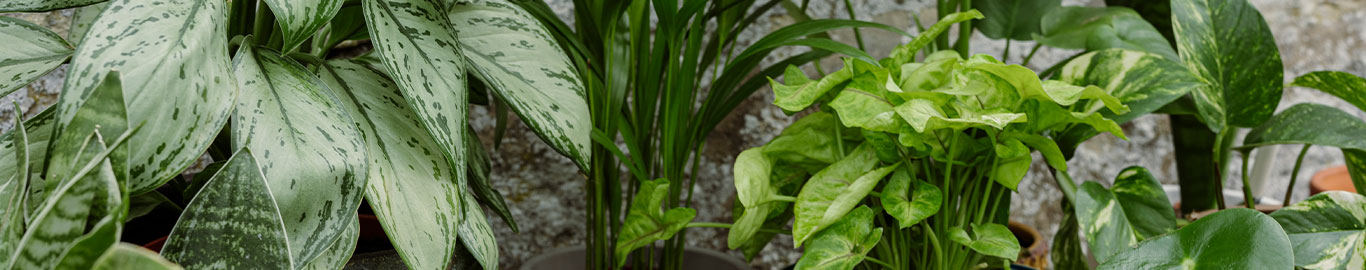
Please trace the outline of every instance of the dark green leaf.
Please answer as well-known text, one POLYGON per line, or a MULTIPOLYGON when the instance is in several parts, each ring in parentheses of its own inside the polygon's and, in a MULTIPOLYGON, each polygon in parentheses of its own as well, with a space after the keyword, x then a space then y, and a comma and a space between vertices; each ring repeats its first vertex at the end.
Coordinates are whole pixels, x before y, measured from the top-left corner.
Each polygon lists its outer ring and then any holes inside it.
POLYGON ((1270 216, 1275 219, 1287 234, 1294 248, 1295 266, 1304 269, 1360 269, 1366 261, 1366 235, 1366 197, 1353 193, 1338 191, 1329 191, 1311 197, 1305 200, 1272 213, 1270 216))
POLYGON ((1283 144, 1309 144, 1336 147, 1346 149, 1366 150, 1366 140, 1361 139, 1362 134, 1366 134, 1366 123, 1360 119, 1351 114, 1330 106, 1312 103, 1301 103, 1290 107, 1271 118, 1260 126, 1249 131, 1240 147, 1244 149, 1266 145, 1283 144))
POLYGON ((1111 269, 1292 269, 1294 260, 1291 243, 1282 228, 1270 217, 1255 210, 1243 208, 1234 208, 1220 211, 1200 219, 1172 233, 1142 242, 1136 247, 1117 254, 1107 261, 1102 262, 1098 269, 1106 270, 1111 269))
POLYGON ((1362 110, 1366 110, 1366 79, 1349 73, 1337 71, 1316 71, 1298 77, 1290 84, 1294 86, 1307 87, 1317 89, 1323 92, 1331 94, 1344 100, 1362 110))
POLYGON ((1041 43, 1054 47, 1070 49, 1084 49, 1090 51, 1096 51, 1113 48, 1120 48, 1153 53, 1172 60, 1178 60, 1177 54, 1172 48, 1168 40, 1138 14, 1129 8, 1119 7, 1100 7, 1068 6, 1050 11, 1042 20, 1042 36, 1035 39, 1041 43))
POLYGON ((223 168, 209 181, 181 215, 166 241, 162 253, 169 260, 191 268, 209 268, 213 267, 267 269, 293 269, 300 264, 291 259, 291 250, 288 233, 276 199, 270 191, 270 183, 250 151, 245 148, 234 153, 223 168))
POLYGON ((1083 182, 1077 192, 1075 212, 1078 218, 1080 229, 1087 241, 1090 252, 1098 262, 1104 262, 1138 243, 1137 237, 1123 208, 1112 192, 1106 189, 1097 182, 1083 182))
POLYGON ((1172 0, 1172 18, 1181 60, 1195 75, 1207 83, 1193 92, 1202 119, 1211 130, 1220 133, 1226 126, 1245 127, 1255 127, 1270 118, 1281 98, 1283 89, 1283 65, 1275 39, 1266 23, 1256 8, 1245 0, 1172 0))
POLYGON ((972 7, 978 9, 986 17, 972 25, 988 37, 995 39, 1032 40, 1034 35, 1040 32, 1041 17, 1049 11, 1059 7, 1061 0, 1014 0, 1004 1, 982 0, 973 0, 972 7))
POLYGON ((1133 228, 1139 240, 1148 239, 1175 229, 1177 225, 1174 211, 1160 183, 1145 168, 1135 166, 1126 168, 1118 174, 1111 189, 1123 210, 1126 217, 1133 228))

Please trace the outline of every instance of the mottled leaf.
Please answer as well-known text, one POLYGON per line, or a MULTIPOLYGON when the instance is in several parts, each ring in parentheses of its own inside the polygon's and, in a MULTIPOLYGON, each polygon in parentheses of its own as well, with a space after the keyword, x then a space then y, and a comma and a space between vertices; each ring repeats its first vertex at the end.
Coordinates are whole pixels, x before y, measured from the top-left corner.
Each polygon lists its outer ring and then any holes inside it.
POLYGON ((107 2, 102 2, 96 4, 75 8, 71 18, 71 25, 68 31, 67 38, 68 42, 72 44, 79 45, 88 31, 92 28, 94 22, 103 11, 110 4, 107 2))
POLYGON ((102 256, 93 269, 98 270, 134 269, 151 270, 178 270, 183 268, 163 258, 156 253, 152 251, 142 247, 127 243, 119 243, 102 256))
POLYGON ((482 209, 474 198, 469 192, 462 193, 463 216, 462 221, 458 228, 459 241, 463 244, 465 250, 469 251, 473 258, 486 270, 492 270, 499 269, 499 258, 497 240, 482 209))
POLYGON ((915 179, 903 170, 899 170, 891 175, 889 182, 883 187, 881 202, 887 213, 899 222, 899 228, 904 229, 912 226, 927 218, 936 214, 940 209, 943 199, 942 193, 939 188, 927 182, 915 179))
POLYGON ((1198 77, 1207 84, 1197 88, 1193 91, 1200 117, 1213 132, 1220 133, 1226 126, 1251 127, 1258 125, 1270 118, 1281 98, 1283 89, 1283 66, 1278 48, 1269 27, 1255 7, 1245 0, 1172 0, 1173 26, 1181 61, 1198 77))
POLYGON ((342 7, 344 0, 264 0, 274 15, 283 35, 283 51, 292 51, 299 46, 332 19, 342 7))
POLYGON ((1313 88, 1338 97, 1344 100, 1362 110, 1366 110, 1366 79, 1347 72, 1333 71, 1316 71, 1298 77, 1292 82, 1292 86, 1306 87, 1313 88))
POLYGON ((1366 150, 1366 140, 1361 140, 1361 135, 1366 133, 1366 122, 1349 113, 1327 105, 1311 103, 1302 103, 1293 106, 1279 113, 1258 127, 1251 130, 1244 138, 1243 145, 1239 148, 1248 148, 1266 145, 1283 144, 1309 144, 1336 147, 1346 149, 1366 150))
POLYGON ((0 12, 42 12, 83 6, 103 2, 108 0, 10 0, 0 3, 0 12))
MULTIPOLYGON (((73 52, 73 47, 56 34, 45 28, 23 20, 11 17, 0 16, 0 39, 6 40, 6 48, 0 51, 0 96, 5 96, 25 86, 59 66, 69 58, 73 52)), ((7 4, 0 3, 0 10, 7 4)))
POLYGON ((1034 35, 1040 32, 1041 17, 1047 12, 1060 6, 1061 0, 1019 0, 1007 1, 973 0, 972 7, 978 9, 986 17, 972 25, 989 38, 997 39, 1032 40, 1034 35))
POLYGON ((129 131, 124 134, 107 145, 103 143, 98 133, 88 135, 81 144, 86 145, 74 158, 81 161, 82 166, 69 169, 75 172, 68 177, 73 180, 62 181, 46 196, 37 212, 28 224, 28 228, 14 250, 9 260, 11 269, 53 269, 59 264, 63 254, 73 247, 85 233, 88 217, 91 213, 107 210, 91 207, 97 203, 97 199, 107 195, 100 195, 109 188, 109 183, 117 183, 108 155, 128 138, 129 131))
POLYGON ((870 90, 857 88, 851 84, 849 88, 843 90, 828 104, 837 112, 842 124, 852 127, 857 127, 873 131, 888 132, 895 132, 899 130, 903 122, 897 120, 897 115, 893 110, 893 104, 879 94, 880 90, 870 90))
POLYGON ((672 238, 674 234, 683 229, 696 215, 696 210, 689 208, 678 208, 670 209, 666 212, 661 207, 669 192, 669 181, 664 179, 640 181, 639 190, 633 199, 616 241, 615 253, 617 260, 617 267, 623 266, 628 258, 631 251, 657 241, 672 238))
POLYGON ((1123 210, 1125 215, 1139 240, 1147 239, 1176 229, 1177 225, 1175 213, 1160 183, 1148 170, 1142 167, 1135 166, 1126 168, 1118 173, 1111 189, 1123 210))
MULTIPOLYGON (((37 196, 45 193, 44 180, 37 174, 41 173, 46 160, 46 150, 50 141, 54 124, 54 110, 48 109, 25 121, 23 125, 27 138, 17 137, 15 129, 0 136, 0 179, 21 179, 21 174, 28 173, 28 180, 23 184, 28 190, 18 204, 22 212, 16 217, 22 222, 27 222, 37 211, 45 197, 37 196), (26 160, 28 164, 27 169, 19 169, 20 164, 26 160), (26 146, 19 146, 22 140, 27 140, 26 146), (27 152, 27 155, 19 155, 20 151, 27 152)), ((15 235, 12 241, 17 241, 21 235, 15 235)), ((22 235, 22 228, 17 232, 22 235)), ((5 227, 1 223, 0 227, 5 227)), ((5 249, 1 245, 0 249, 5 249)))
POLYGON ((243 149, 236 152, 186 207, 166 241, 161 253, 169 260, 193 269, 200 268, 293 269, 295 264, 291 257, 291 248, 283 217, 272 194, 269 182, 250 150, 243 149))
POLYGON ((592 126, 582 81, 568 57, 545 27, 527 12, 506 0, 453 1, 449 8, 449 19, 473 73, 504 101, 544 140, 559 152, 571 158, 582 168, 587 168, 590 159, 589 136, 592 126))
POLYGON ((1155 111, 1189 92, 1203 83, 1179 63, 1171 59, 1156 54, 1120 49, 1108 49, 1082 55, 1068 62, 1059 73, 1059 80, 1074 85, 1093 85, 1104 89, 1106 93, 1116 98, 1130 109, 1129 113, 1117 115, 1107 111, 1099 111, 1116 122, 1122 123, 1155 111))
MULTIPOLYGON (((50 179, 45 182, 45 190, 53 190, 64 181, 70 181, 69 174, 74 173, 76 168, 86 162, 78 158, 85 149, 84 141, 96 130, 103 134, 122 134, 128 127, 124 95, 118 71, 110 71, 99 86, 93 90, 85 103, 69 118, 69 122, 62 126, 56 134, 57 138, 46 150, 49 156, 46 166, 47 174, 43 179, 50 179)), ((126 160, 128 149, 122 148, 113 150, 110 156, 110 160, 126 160)), ((124 164, 115 162, 113 169, 117 177, 126 179, 124 164)), ((108 144, 113 138, 105 138, 104 143, 108 144)))
POLYGON ((355 250, 359 236, 359 217, 353 217, 341 237, 336 240, 324 253, 316 258, 300 269, 314 270, 337 269, 342 269, 352 256, 355 250))
POLYGON ((801 111, 815 102, 837 86, 853 77, 855 73, 851 59, 846 59, 844 67, 817 80, 810 80, 796 66, 789 66, 784 76, 785 83, 780 83, 770 78, 770 84, 775 96, 774 104, 786 111, 791 112, 801 111))
POLYGON ((871 251, 880 241, 883 228, 873 228, 874 212, 866 206, 862 206, 853 210, 826 229, 819 232, 811 239, 811 243, 805 250, 803 255, 796 265, 796 269, 829 270, 850 270, 862 263, 867 253, 871 251))
POLYGON ((860 145, 843 159, 814 174, 802 188, 798 195, 794 206, 796 217, 793 229, 794 243, 798 248, 811 236, 837 221, 856 206, 895 166, 888 166, 875 170, 878 160, 874 151, 868 145, 860 145))
POLYGON ((1075 212, 1080 226, 1080 230, 1087 240, 1089 252, 1099 262, 1104 262, 1125 250, 1138 243, 1138 239, 1126 213, 1114 194, 1096 182, 1083 182, 1077 192, 1075 212))
POLYGON ((1270 217, 1255 210, 1243 208, 1234 208, 1220 211, 1200 219, 1174 232, 1139 243, 1137 247, 1124 250, 1096 267, 1103 270, 1114 269, 1292 269, 1294 260, 1291 243, 1282 228, 1270 217))
POLYGON ((950 227, 948 231, 949 239, 959 244, 966 246, 974 251, 986 255, 1008 259, 1013 261, 1018 257, 1021 246, 1008 227, 1003 225, 994 223, 986 223, 984 224, 972 224, 972 230, 971 234, 960 227, 950 227))
POLYGON ((1302 269, 1360 269, 1366 266, 1366 197, 1352 193, 1340 191, 1329 191, 1311 197, 1295 204, 1271 213, 1271 217, 1275 219, 1286 232, 1294 248, 1295 266, 1302 269))
POLYGON ((252 152, 270 186, 270 191, 283 218, 295 267, 302 267, 323 252, 344 233, 361 201, 368 176, 366 170, 368 163, 366 148, 352 117, 343 107, 335 92, 301 65, 270 51, 243 46, 233 63, 240 93, 232 127, 232 144, 234 148, 260 149, 252 152))
POLYGON ((1078 234, 1078 220, 1074 211, 1074 208, 1068 200, 1060 200, 1064 217, 1057 230, 1052 241, 1052 246, 1049 254, 1054 269, 1065 270, 1090 270, 1087 258, 1082 249, 1082 242, 1078 234))
POLYGON ((1166 38, 1148 22, 1131 9, 1123 7, 1101 7, 1067 6, 1050 11, 1042 20, 1042 35, 1035 38, 1039 43, 1054 47, 1070 49, 1084 49, 1088 51, 1097 51, 1114 48, 1119 48, 1152 53, 1171 60, 1177 60, 1178 56, 1166 38))
POLYGON ((76 241, 69 250, 64 253, 56 269, 91 269, 96 261, 117 243, 122 232, 122 221, 117 221, 115 216, 110 215, 103 218, 96 224, 93 227, 92 231, 86 234, 76 241))

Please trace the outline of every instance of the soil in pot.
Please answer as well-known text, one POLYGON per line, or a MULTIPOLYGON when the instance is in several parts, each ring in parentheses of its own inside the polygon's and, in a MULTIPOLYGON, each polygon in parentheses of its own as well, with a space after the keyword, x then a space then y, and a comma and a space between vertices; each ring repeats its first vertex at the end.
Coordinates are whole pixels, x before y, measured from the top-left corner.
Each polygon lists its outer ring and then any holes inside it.
MULTIPOLYGON (((576 246, 567 248, 554 249, 532 258, 522 265, 521 270, 581 270, 585 269, 586 248, 582 246, 576 246)), ((686 248, 683 258, 683 269, 688 270, 740 270, 751 269, 748 265, 734 256, 713 250, 693 248, 686 248)))
POLYGON ((1345 165, 1330 167, 1316 172, 1310 184, 1310 196, 1328 191, 1340 190, 1341 191, 1356 192, 1355 186, 1352 182, 1348 169, 1345 165))

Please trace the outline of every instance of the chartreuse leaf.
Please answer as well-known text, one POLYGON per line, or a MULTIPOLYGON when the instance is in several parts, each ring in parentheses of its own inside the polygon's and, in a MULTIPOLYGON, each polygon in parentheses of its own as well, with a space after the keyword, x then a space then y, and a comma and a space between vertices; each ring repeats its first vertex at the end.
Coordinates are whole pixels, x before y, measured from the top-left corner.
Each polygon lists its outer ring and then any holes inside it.
POLYGON ((366 148, 351 116, 342 106, 334 91, 301 65, 270 51, 243 46, 233 63, 240 93, 232 133, 232 145, 236 148, 262 149, 253 152, 270 186, 270 191, 284 219, 292 258, 296 267, 302 267, 327 249, 343 235, 363 196, 367 178, 366 167, 368 162, 366 148))
MULTIPOLYGON (((49 159, 46 179, 52 179, 45 182, 45 190, 53 190, 64 181, 70 181, 69 174, 74 173, 76 168, 85 162, 78 158, 86 146, 83 142, 88 139, 88 135, 98 130, 103 134, 120 134, 128 128, 126 110, 119 72, 110 71, 99 86, 93 90, 85 103, 74 113, 69 122, 59 129, 56 141, 48 146, 49 159)), ((113 151, 110 156, 110 160, 125 160, 128 149, 120 148, 113 151)), ((112 168, 118 177, 127 179, 122 162, 112 168)), ((104 138, 106 144, 114 138, 104 138)))
POLYGON ((1308 144, 1337 147, 1343 151, 1350 173, 1359 193, 1366 190, 1366 164, 1361 163, 1361 152, 1366 150, 1366 140, 1361 140, 1361 134, 1366 134, 1366 122, 1351 114, 1330 106, 1311 103, 1304 103, 1294 105, 1271 118, 1260 126, 1253 129, 1246 134, 1243 145, 1238 147, 1245 149, 1264 145, 1285 144, 1308 144))
POLYGON ((873 131, 886 132, 895 132, 900 129, 903 121, 898 121, 896 114, 893 110, 893 105, 885 98, 878 94, 879 91, 869 91, 851 86, 843 90, 830 102, 830 107, 836 110, 842 123, 851 127, 857 127, 873 131))
POLYGON ((873 228, 874 211, 865 206, 861 206, 853 210, 825 229, 816 234, 811 240, 811 244, 806 248, 804 254, 796 265, 796 269, 831 270, 850 270, 862 263, 867 253, 871 251, 878 243, 881 238, 883 228, 873 228))
POLYGON ((1296 86, 1313 88, 1338 97, 1344 100, 1362 110, 1366 110, 1366 79, 1350 73, 1335 71, 1316 71, 1298 77, 1292 82, 1291 86, 1296 86))
POLYGON ((1139 240, 1151 238, 1174 230, 1177 226, 1175 213, 1160 183, 1148 170, 1142 167, 1132 166, 1119 172, 1110 190, 1114 195, 1139 240))
POLYGON ((1172 0, 1173 26, 1181 61, 1199 78, 1208 84, 1195 89, 1193 93, 1200 117, 1213 132, 1220 133, 1228 126, 1245 127, 1255 127, 1270 118, 1282 96, 1283 65, 1279 51, 1269 27, 1255 7, 1245 0, 1172 0))
POLYGON ((972 230, 971 234, 960 227, 950 227, 948 231, 949 239, 959 244, 966 246, 975 251, 982 254, 997 257, 1014 260, 1018 257, 1020 246, 1018 241, 1009 229, 1004 225, 993 223, 987 223, 983 224, 972 224, 972 230))
POLYGON ((287 52, 292 51, 299 46, 327 23, 336 15, 343 5, 344 0, 264 0, 274 15, 283 35, 283 51, 287 52))
POLYGON ((795 204, 795 220, 793 230, 794 244, 798 247, 815 233, 833 224, 855 207, 877 184, 884 177, 894 169, 896 165, 874 169, 879 161, 873 149, 867 145, 860 145, 843 159, 818 172, 809 179, 798 194, 795 204))
POLYGON ((0 4, 0 12, 43 12, 82 6, 106 1, 108 0, 10 0, 0 4))
MULTIPOLYGON (((59 66, 69 58, 73 52, 73 47, 56 34, 45 28, 17 18, 0 16, 0 38, 7 41, 5 50, 0 51, 0 80, 0 96, 5 96, 26 85, 59 66)), ((7 4, 0 4, 1 8, 7 4)))
POLYGON ((785 111, 792 112, 801 111, 814 103, 832 89, 852 78, 855 74, 852 59, 845 59, 844 67, 837 71, 830 73, 818 80, 810 80, 796 66, 790 66, 784 76, 787 83, 779 83, 771 78, 769 80, 775 95, 774 104, 785 111))
POLYGON ((224 167, 217 172, 186 207, 166 241, 162 254, 169 260, 191 268, 290 269, 295 268, 296 263, 290 256, 292 248, 281 212, 272 193, 269 181, 251 150, 244 148, 233 154, 224 167))
POLYGON ((573 65, 549 31, 527 12, 506 0, 453 1, 449 7, 450 26, 457 32, 462 51, 474 74, 515 111, 527 125, 556 150, 569 157, 581 167, 587 168, 590 158, 590 133, 592 126, 582 81, 573 65))
POLYGON ((1122 123, 1157 110, 1201 85, 1201 81, 1179 63, 1170 58, 1165 58, 1161 55, 1121 49, 1109 49, 1081 55, 1067 63, 1062 69, 1058 79, 1071 85, 1093 85, 1103 89, 1105 93, 1116 98, 1130 109, 1129 113, 1117 115, 1108 111, 1100 111, 1115 122, 1122 123))
POLYGON ((1001 111, 979 112, 968 110, 962 112, 967 112, 967 116, 952 118, 947 116, 940 104, 928 99, 912 99, 893 108, 893 110, 917 132, 922 133, 933 130, 944 129, 962 130, 974 127, 991 127, 997 129, 1002 129, 1010 123, 1024 122, 1028 119, 1024 113, 1012 113, 1001 111))
POLYGON ((1087 240, 1090 253, 1099 262, 1106 262, 1117 254, 1129 249, 1133 245, 1138 243, 1138 239, 1122 205, 1113 193, 1096 182, 1083 182, 1077 192, 1075 211, 1080 225, 1080 230, 1087 240))
POLYGON ((666 212, 661 207, 663 201, 668 195, 669 181, 665 179, 642 181, 639 185, 639 190, 632 201, 626 218, 622 225, 621 231, 617 238, 615 251, 618 267, 624 265, 631 251, 659 240, 671 238, 676 233, 684 228, 696 216, 696 210, 689 208, 678 208, 670 209, 666 212))
POLYGON ((100 192, 108 192, 112 185, 116 190, 118 181, 108 158, 111 152, 127 140, 132 131, 130 130, 106 145, 97 132, 88 135, 86 140, 80 143, 84 146, 72 158, 82 161, 80 167, 67 168, 75 172, 68 177, 75 180, 53 180, 62 183, 51 190, 43 200, 41 206, 28 223, 28 229, 16 245, 17 249, 3 256, 10 256, 9 267, 13 269, 55 269, 61 261, 63 254, 76 245, 85 233, 86 223, 90 214, 98 212, 110 212, 106 209, 96 209, 96 198, 110 198, 100 192))
POLYGON ((939 35, 948 30, 954 24, 970 20, 984 18, 983 14, 979 11, 975 10, 970 10, 962 12, 953 13, 941 19, 933 25, 915 36, 910 42, 899 46, 892 51, 889 56, 888 66, 898 66, 912 61, 914 57, 924 46, 928 45, 936 39, 939 35))
POLYGON ((889 181, 882 190, 881 202, 887 213, 898 221, 899 228, 904 229, 914 225, 927 218, 936 214, 940 209, 943 198, 940 189, 932 184, 915 179, 904 170, 899 170, 893 173, 889 181))
POLYGON ((756 206, 767 201, 768 197, 774 193, 770 184, 770 177, 773 167, 773 161, 763 153, 763 147, 758 147, 744 150, 736 157, 733 168, 734 179, 738 197, 741 204, 747 207, 756 206))
POLYGON ((111 70, 119 70, 122 79, 124 102, 128 115, 127 123, 145 123, 144 131, 130 139, 127 146, 127 158, 113 160, 117 167, 127 168, 129 194, 140 194, 155 189, 193 164, 203 153, 227 121, 237 94, 234 76, 230 73, 227 46, 225 1, 170 0, 166 1, 114 0, 92 24, 98 26, 87 32, 72 61, 60 100, 56 106, 59 126, 69 125, 77 110, 83 106, 111 70))
MULTIPOLYGON (((828 112, 816 112, 799 119, 783 130, 781 134, 766 144, 761 151, 774 162, 783 162, 800 166, 815 171, 825 167, 839 159, 840 150, 835 136, 837 128, 845 128, 838 124, 834 115, 828 112)), ((845 134, 853 134, 853 130, 844 130, 845 134)))
POLYGON ((727 246, 731 249, 737 249, 742 247, 751 241, 759 231, 767 222, 769 215, 776 207, 777 203, 764 203, 754 206, 745 206, 733 214, 739 217, 734 220, 727 237, 727 246))
POLYGON ((1294 260, 1292 246, 1286 234, 1274 219, 1255 210, 1243 208, 1234 208, 1220 211, 1200 219, 1174 232, 1139 243, 1136 247, 1125 250, 1102 262, 1096 269, 1292 269, 1294 260))
POLYGON ((1294 248, 1295 266, 1302 269, 1360 269, 1366 266, 1366 197, 1354 193, 1339 191, 1329 191, 1312 197, 1270 214, 1286 232, 1294 248))
POLYGON ((1090 51, 1097 51, 1114 48, 1119 48, 1152 53, 1171 60, 1178 60, 1178 56, 1166 39, 1156 28, 1131 9, 1123 7, 1103 7, 1065 6, 1048 12, 1041 21, 1042 35, 1034 39, 1042 44, 1058 48, 1075 49, 1084 49, 1090 51))
POLYGON ((359 230, 360 226, 358 217, 353 217, 340 238, 330 245, 324 253, 300 269, 314 270, 335 269, 342 269, 354 253, 359 236, 359 230))
POLYGON ((365 138, 369 160, 368 174, 365 192, 369 204, 406 265, 416 269, 439 268, 448 264, 458 244, 456 228, 461 223, 461 192, 454 180, 455 172, 446 161, 433 137, 418 123, 419 117, 404 100, 394 83, 381 71, 352 60, 331 60, 318 71, 323 82, 340 93, 343 108, 354 118, 359 134, 365 138))
POLYGON ((985 18, 972 25, 988 37, 995 39, 1030 40, 1040 32, 1040 20, 1045 13, 1060 6, 1061 0, 1027 0, 1005 1, 973 0, 973 7, 981 11, 985 18))
POLYGON ((152 270, 178 270, 183 268, 163 258, 156 253, 152 251, 142 247, 127 243, 118 243, 106 252, 95 264, 93 269, 100 270, 135 269, 152 270))

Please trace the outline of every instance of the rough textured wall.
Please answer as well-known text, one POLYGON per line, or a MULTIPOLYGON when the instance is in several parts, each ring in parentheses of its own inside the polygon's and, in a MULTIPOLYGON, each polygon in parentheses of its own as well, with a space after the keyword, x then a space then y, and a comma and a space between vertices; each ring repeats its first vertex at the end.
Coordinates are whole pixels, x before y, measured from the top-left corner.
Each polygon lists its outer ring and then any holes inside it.
MULTIPOLYGON (((494 156, 494 185, 506 196, 522 231, 516 234, 500 221, 493 221, 503 255, 503 268, 513 268, 532 256, 551 249, 583 244, 584 230, 584 179, 573 165, 542 142, 524 126, 515 122, 494 156)), ((1251 0, 1261 10, 1276 37, 1285 65, 1286 81, 1315 70, 1340 70, 1366 76, 1366 2, 1356 1, 1306 0, 1300 1, 1251 0)), ((772 94, 763 89, 741 105, 710 135, 699 171, 694 204, 698 210, 697 221, 730 222, 729 211, 733 194, 730 163, 741 150, 761 145, 794 120, 772 105, 772 94)), ((1149 168, 1162 182, 1175 185, 1175 165, 1166 116, 1146 116, 1123 126, 1130 140, 1125 141, 1103 134, 1083 144, 1069 166, 1076 181, 1098 180, 1108 185, 1121 168, 1137 165, 1149 168)), ((1062 214, 1057 208, 1061 195, 1040 161, 1036 163, 1012 201, 1012 219, 1036 227, 1050 241, 1062 214)), ((914 33, 915 13, 926 26, 934 21, 933 0, 854 0, 857 19, 878 21, 914 33)), ((55 102, 65 74, 64 66, 17 93, 0 99, 0 103, 21 102, 30 116, 55 102)), ((1263 196, 1279 199, 1283 195, 1298 146, 1283 146, 1277 151, 1263 196)), ((1313 147, 1299 176, 1302 180, 1294 189, 1296 201, 1308 195, 1307 181, 1316 170, 1343 163, 1341 154, 1333 148, 1313 147)), ((791 237, 779 236, 753 264, 758 269, 778 268, 794 263, 800 254, 791 248, 791 237)), ((1365 113, 1329 95, 1302 88, 1286 88, 1279 110, 1303 102, 1327 103, 1366 119, 1365 113)), ((742 46, 762 35, 792 23, 793 19, 779 8, 765 15, 740 37, 742 46)), ((876 30, 864 31, 865 41, 874 56, 882 56, 907 38, 876 30)), ((689 230, 690 246, 725 250, 725 230, 698 228, 689 230)), ((58 12, 29 14, 5 14, 50 27, 65 36, 71 12, 58 12)), ((811 2, 812 18, 848 18, 841 0, 816 0, 811 2)), ((486 108, 476 107, 470 116, 486 145, 492 145, 493 121, 486 108)), ((1028 66, 1039 71, 1077 52, 1044 48, 1034 58, 1028 66)), ((973 52, 1000 56, 1005 44, 976 35, 972 40, 973 52)), ((1034 42, 1013 42, 1006 62, 1019 63, 1034 42)), ((572 0, 552 0, 549 4, 562 16, 572 20, 572 0)), ((0 130, 10 130, 13 115, 11 106, 0 106, 0 130)), ((805 50, 800 48, 780 49, 767 59, 769 63, 805 50)), ((850 30, 833 33, 833 38, 852 44, 854 34, 850 30)), ((1067 0, 1064 5, 1103 5, 1098 1, 1067 0)), ((833 58, 823 61, 827 70, 837 67, 838 60, 833 58)), ((1228 180, 1228 188, 1239 188, 1241 183, 1228 180)))

